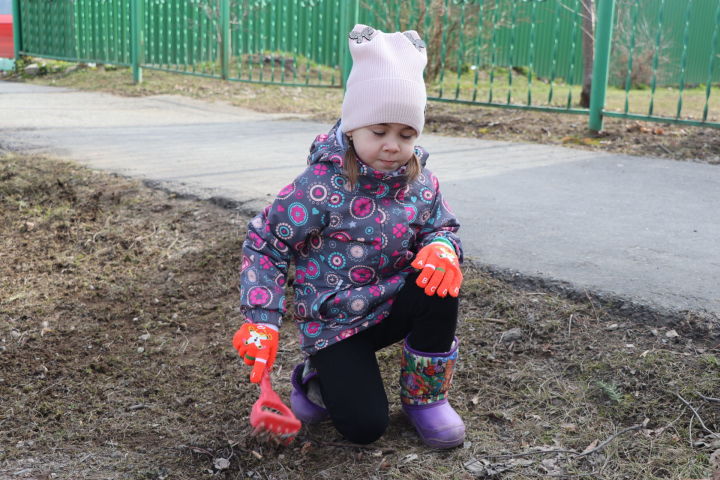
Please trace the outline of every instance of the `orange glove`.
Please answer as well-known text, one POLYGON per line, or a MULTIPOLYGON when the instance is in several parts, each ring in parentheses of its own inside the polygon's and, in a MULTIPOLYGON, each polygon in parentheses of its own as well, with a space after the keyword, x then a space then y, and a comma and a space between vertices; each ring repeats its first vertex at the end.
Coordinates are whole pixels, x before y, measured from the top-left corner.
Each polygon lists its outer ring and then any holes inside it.
POLYGON ((257 324, 248 322, 243 324, 241 327, 234 335, 232 343, 246 364, 254 366, 250 374, 250 380, 254 383, 259 383, 267 367, 268 371, 272 366, 275 360, 278 348, 279 338, 279 332, 270 326, 265 324, 257 324))
POLYGON ((443 298, 447 296, 457 297, 463 280, 458 258, 453 248, 442 242, 433 242, 423 248, 419 251, 411 265, 415 268, 421 270, 416 282, 417 286, 424 289, 425 293, 431 297, 437 292, 438 296, 443 298))

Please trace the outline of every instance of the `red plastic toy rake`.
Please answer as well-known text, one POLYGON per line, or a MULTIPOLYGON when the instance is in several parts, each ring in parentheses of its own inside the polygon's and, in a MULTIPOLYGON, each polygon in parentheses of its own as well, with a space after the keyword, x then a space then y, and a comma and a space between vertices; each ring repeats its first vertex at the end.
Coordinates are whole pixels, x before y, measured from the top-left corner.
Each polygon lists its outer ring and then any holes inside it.
POLYGON ((253 406, 250 415, 250 424, 254 429, 253 434, 265 438, 273 440, 279 443, 287 445, 293 441, 302 424, 295 416, 291 410, 286 406, 272 388, 269 370, 266 370, 260 382, 260 396, 253 406))

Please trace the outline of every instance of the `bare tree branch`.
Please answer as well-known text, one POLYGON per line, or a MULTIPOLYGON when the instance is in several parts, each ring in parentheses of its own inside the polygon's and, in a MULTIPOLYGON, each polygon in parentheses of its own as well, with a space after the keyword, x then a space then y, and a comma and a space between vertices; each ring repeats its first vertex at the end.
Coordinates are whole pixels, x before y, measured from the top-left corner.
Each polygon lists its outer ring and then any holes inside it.
POLYGON ((694 415, 697 419, 704 430, 708 433, 714 437, 720 438, 720 434, 717 433, 709 429, 705 424, 702 418, 694 407, 678 393, 676 391, 675 396, 677 397, 692 411, 694 415))
POLYGON ((698 396, 704 400, 712 402, 720 402, 720 398, 708 397, 703 395, 699 393, 696 393, 698 396))

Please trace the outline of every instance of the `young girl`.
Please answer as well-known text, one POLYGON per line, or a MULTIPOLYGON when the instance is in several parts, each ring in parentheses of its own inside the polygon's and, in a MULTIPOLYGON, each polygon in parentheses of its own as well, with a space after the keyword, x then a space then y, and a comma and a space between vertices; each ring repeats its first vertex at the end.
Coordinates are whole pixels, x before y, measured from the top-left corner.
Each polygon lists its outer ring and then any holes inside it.
POLYGON ((285 307, 284 289, 289 263, 295 261, 295 315, 306 360, 295 368, 292 377, 291 408, 301 421, 311 423, 329 418, 344 437, 358 444, 372 443, 382 435, 389 424, 388 403, 375 352, 404 339, 400 381, 401 406, 425 443, 433 448, 449 448, 463 443, 465 426, 447 399, 458 348, 456 333, 459 289, 463 278, 459 266, 463 254, 457 232, 459 225, 442 198, 436 177, 424 167, 429 153, 414 144, 423 129, 426 92, 422 73, 427 61, 425 45, 415 31, 386 33, 358 24, 348 36, 353 63, 342 107, 342 119, 325 135, 319 135, 311 146, 307 169, 279 193, 275 201, 250 222, 243 252, 241 275, 241 303, 246 322, 236 333, 232 342, 247 364, 254 365, 250 377, 256 383, 273 364, 278 346, 278 330, 285 307))

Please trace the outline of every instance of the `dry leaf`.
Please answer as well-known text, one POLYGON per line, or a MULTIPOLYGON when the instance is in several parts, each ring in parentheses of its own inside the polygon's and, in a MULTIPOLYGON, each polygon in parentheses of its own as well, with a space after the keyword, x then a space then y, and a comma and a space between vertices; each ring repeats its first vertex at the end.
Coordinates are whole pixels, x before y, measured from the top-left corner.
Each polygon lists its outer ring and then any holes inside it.
POLYGON ((587 137, 586 137, 582 139, 582 144, 591 146, 595 146, 599 144, 600 142, 600 140, 595 138, 587 137))
POLYGON ((410 455, 406 455, 403 459, 403 463, 408 463, 416 460, 420 457, 416 454, 408 454, 410 455))
POLYGON ((464 463, 464 466, 469 473, 478 478, 491 478, 514 467, 515 465, 499 463, 493 464, 486 460, 471 458, 470 460, 464 463))
POLYGON ((586 454, 596 448, 598 444, 599 443, 597 439, 592 442, 583 450, 582 454, 586 454))
POLYGON ((224 458, 220 457, 222 458, 215 458, 214 463, 214 465, 215 469, 219 471, 226 470, 230 467, 230 462, 228 459, 224 458))
POLYGON ((42 327, 40 332, 40 336, 43 337, 46 333, 50 333, 54 331, 53 329, 49 327, 49 322, 45 320, 45 321, 42 322, 42 327))
POLYGON ((548 458, 541 461, 541 467, 545 469, 547 473, 554 476, 559 475, 563 473, 562 467, 557 464, 558 460, 553 458, 548 458))
POLYGON ((636 122, 630 126, 625 129, 629 132, 651 133, 652 133, 653 130, 643 125, 639 122, 636 122))
POLYGON ((709 458, 710 464, 710 465, 716 469, 716 476, 718 471, 719 473, 720 471, 720 449, 713 451, 709 458))
POLYGON ((661 427, 657 429, 644 429, 643 428, 642 433, 647 436, 658 436, 662 434, 666 429, 666 427, 661 427))
POLYGON ((577 425, 573 423, 563 423, 562 425, 561 423, 561 428, 569 432, 576 432, 577 430, 577 425))

